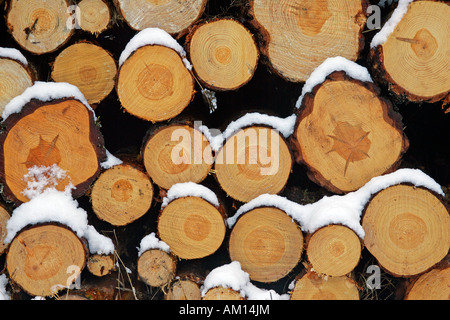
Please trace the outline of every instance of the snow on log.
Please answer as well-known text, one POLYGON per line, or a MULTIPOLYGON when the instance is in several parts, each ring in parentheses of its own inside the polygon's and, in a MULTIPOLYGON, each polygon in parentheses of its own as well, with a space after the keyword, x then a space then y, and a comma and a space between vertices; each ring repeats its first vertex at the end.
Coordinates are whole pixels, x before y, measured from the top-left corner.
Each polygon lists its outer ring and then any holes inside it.
POLYGON ((96 118, 94 112, 78 89, 74 86, 67 83, 54 83, 36 82, 33 86, 28 88, 20 95, 11 100, 2 113, 4 130, 0 136, 0 179, 4 187, 3 194, 5 200, 17 204, 30 200, 27 196, 28 181, 36 184, 32 188, 42 187, 42 184, 51 183, 61 191, 69 187, 73 189, 72 193, 74 197, 79 197, 85 194, 91 184, 100 172, 100 164, 106 156, 104 146, 103 136, 95 122, 96 118))
POLYGON ((251 80, 257 66, 259 57, 259 52, 252 35, 241 23, 233 19, 215 19, 211 21, 202 22, 196 25, 190 33, 186 41, 186 45, 190 60, 193 66, 193 70, 201 83, 205 86, 213 90, 235 90, 241 87, 251 80))
POLYGON ((141 119, 156 122, 170 119, 176 116, 184 110, 194 97, 194 80, 190 70, 192 66, 187 60, 185 50, 166 32, 157 28, 148 28, 139 32, 128 42, 119 59, 119 68, 116 86, 116 90, 120 101, 125 110, 131 114, 141 119))
POLYGON ((353 61, 357 60, 364 46, 364 38, 362 33, 366 20, 367 3, 363 0, 340 1, 336 2, 327 0, 313 1, 295 1, 255 0, 250 2, 250 11, 253 18, 253 23, 259 30, 262 38, 261 45, 262 54, 268 58, 269 64, 274 71, 282 77, 293 82, 305 82, 312 71, 328 57, 341 56, 353 61))
POLYGON ((374 37, 370 45, 371 49, 369 56, 374 72, 375 77, 379 83, 385 86, 400 99, 405 99, 417 102, 435 102, 441 100, 445 102, 450 102, 450 61, 448 57, 449 43, 448 30, 450 26, 450 6, 448 2, 440 1, 423 1, 401 0, 391 17, 374 37))
POLYGON ((297 121, 294 133, 291 138, 293 151, 297 162, 305 165, 311 180, 331 191, 337 193, 344 193, 356 190, 365 184, 372 178, 395 170, 398 166, 409 145, 409 141, 403 131, 403 126, 400 114, 395 112, 391 103, 380 95, 380 91, 373 83, 364 67, 340 57, 328 59, 314 71, 306 83, 297 105, 297 121))

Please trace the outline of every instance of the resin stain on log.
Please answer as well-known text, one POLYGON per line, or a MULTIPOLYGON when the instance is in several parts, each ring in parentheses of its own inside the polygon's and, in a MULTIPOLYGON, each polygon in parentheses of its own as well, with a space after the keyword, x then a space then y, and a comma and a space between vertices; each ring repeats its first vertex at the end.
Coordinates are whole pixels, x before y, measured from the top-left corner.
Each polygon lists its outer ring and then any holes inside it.
POLYGON ((61 156, 59 150, 56 146, 56 143, 59 137, 59 133, 51 142, 48 142, 43 139, 41 135, 39 137, 39 144, 34 148, 30 150, 27 159, 24 163, 27 168, 30 168, 34 166, 45 166, 47 167, 55 164, 59 165, 61 161, 61 156))

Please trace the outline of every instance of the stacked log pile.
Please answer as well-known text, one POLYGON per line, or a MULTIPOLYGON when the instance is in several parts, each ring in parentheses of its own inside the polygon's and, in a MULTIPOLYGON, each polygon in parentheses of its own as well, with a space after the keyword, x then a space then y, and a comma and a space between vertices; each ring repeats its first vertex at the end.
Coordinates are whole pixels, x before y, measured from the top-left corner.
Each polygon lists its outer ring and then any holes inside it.
POLYGON ((282 299, 286 300, 449 299, 450 197, 450 153, 446 145, 450 120, 446 105, 450 102, 450 4, 438 0, 402 0, 380 7, 383 1, 355 0, 348 1, 200 0, 178 1, 96 0, 32 1, 0 0, 0 109, 2 113, 0 139, 0 177, 2 201, 0 207, 0 256, 3 276, 8 280, 0 295, 13 300, 45 299, 132 300, 229 300, 282 299))

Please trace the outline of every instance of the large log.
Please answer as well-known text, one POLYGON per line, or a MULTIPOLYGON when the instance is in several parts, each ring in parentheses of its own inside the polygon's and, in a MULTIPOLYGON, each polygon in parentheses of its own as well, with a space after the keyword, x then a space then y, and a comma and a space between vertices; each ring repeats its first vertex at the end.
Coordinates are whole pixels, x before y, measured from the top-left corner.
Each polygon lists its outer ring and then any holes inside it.
POLYGON ((392 21, 387 22, 388 27, 376 35, 371 44, 370 58, 375 75, 379 82, 388 88, 400 100, 405 99, 416 102, 435 102, 441 100, 445 102, 450 102, 450 63, 448 57, 449 44, 448 37, 450 6, 448 2, 442 1, 414 1, 410 4, 406 1, 399 5, 392 15, 392 21))
POLYGON ((9 4, 7 15, 7 25, 13 37, 21 47, 30 52, 36 54, 42 54, 55 51, 66 43, 73 34, 76 22, 69 9, 69 2, 65 0, 64 1, 56 0, 34 0, 26 1, 12 0, 9 4))
POLYGON ((253 23, 260 32, 261 36, 261 51, 268 60, 270 66, 280 76, 290 81, 297 82, 304 82, 309 77, 310 73, 328 57, 341 56, 353 61, 357 60, 364 46, 364 38, 362 33, 366 20, 367 1, 363 0, 339 1, 331 1, 327 0, 311 1, 298 0, 294 1, 260 0, 252 0, 250 12, 253 17, 253 23))
POLYGON ((247 272, 252 280, 270 283, 279 280, 288 274, 300 262, 303 250, 303 235, 298 225, 286 213, 279 209, 272 207, 264 207, 251 210, 239 217, 231 232, 228 247, 230 256, 233 261, 240 261, 243 271, 247 272))
POLYGON ((52 296, 62 289, 69 287, 77 278, 85 266, 88 252, 86 244, 71 230, 64 226, 52 224, 45 224, 24 229, 13 239, 9 247, 6 257, 6 262, 7 270, 11 280, 22 288, 27 293, 34 296, 52 296))
POLYGON ((440 197, 426 189, 402 184, 382 190, 373 197, 367 206, 363 214, 362 225, 366 233, 364 240, 364 245, 386 271, 398 277, 410 277, 425 272, 441 261, 448 253, 450 246, 450 218, 448 209, 440 197))
POLYGON ((325 81, 314 86, 312 92, 306 93, 301 101, 298 111, 298 117, 294 133, 292 137, 293 149, 297 162, 304 164, 308 170, 308 176, 315 182, 329 190, 336 193, 344 193, 357 190, 374 177, 387 173, 397 168, 409 145, 409 141, 403 132, 403 126, 400 114, 394 111, 391 102, 380 95, 380 90, 373 83, 352 78, 343 71, 335 71, 326 77, 325 81))
MULTIPOLYGON (((29 187, 28 182, 36 182, 47 175, 48 180, 40 181, 52 183, 59 191, 74 186, 75 188, 71 190, 74 197, 79 197, 85 194, 91 184, 100 173, 101 163, 106 157, 102 135, 94 120, 94 114, 78 98, 70 97, 42 101, 38 100, 39 96, 46 100, 53 94, 57 96, 59 91, 66 90, 67 85, 61 84, 39 83, 10 103, 25 102, 19 112, 11 113, 3 122, 4 130, 0 136, 0 179, 3 185, 3 195, 6 201, 17 203, 29 201, 29 196, 22 193, 29 187), (56 168, 65 172, 53 177, 48 175, 56 168), (37 96, 26 102, 26 99, 35 94, 37 96)), ((69 84, 69 90, 74 89, 69 84)))
POLYGON ((252 35, 241 23, 233 19, 216 19, 216 20, 199 23, 193 29, 188 36, 186 43, 187 50, 195 73, 202 84, 210 89, 223 91, 228 90, 235 90, 241 87, 251 80, 253 76, 258 63, 259 53, 252 35))

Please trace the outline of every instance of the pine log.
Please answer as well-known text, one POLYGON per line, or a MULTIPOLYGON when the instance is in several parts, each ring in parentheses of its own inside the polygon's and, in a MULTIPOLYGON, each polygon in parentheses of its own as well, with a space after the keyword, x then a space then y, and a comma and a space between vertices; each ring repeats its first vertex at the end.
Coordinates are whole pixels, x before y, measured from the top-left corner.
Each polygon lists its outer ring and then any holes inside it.
POLYGON ((334 277, 320 277, 314 271, 309 271, 295 280, 295 286, 291 293, 290 291, 291 300, 359 300, 359 294, 357 285, 352 279, 346 276, 334 277))
POLYGON ((200 259, 215 253, 220 247, 224 240, 226 231, 225 218, 225 214, 222 207, 217 207, 202 198, 198 197, 189 196, 175 199, 162 209, 159 215, 157 223, 158 236, 163 241, 168 244, 172 253, 181 259, 200 259))
POLYGON ((308 260, 315 272, 322 275, 337 277, 346 275, 353 271, 360 261, 362 246, 361 241, 357 235, 349 228, 341 225, 329 225, 319 229, 307 237, 306 241, 306 252, 308 260))
POLYGON ((152 126, 145 137, 141 154, 146 170, 153 182, 162 188, 167 190, 177 183, 191 182, 198 183, 202 182, 208 175, 213 165, 213 154, 209 142, 206 138, 203 133, 196 129, 191 122, 179 121, 168 124, 152 126))
POLYGON ((146 214, 150 208, 153 200, 153 188, 151 180, 144 171, 130 164, 123 163, 115 166, 101 173, 93 185, 90 196, 93 210, 98 218, 115 226, 124 226, 129 224, 146 214))
POLYGON ((176 257, 171 254, 159 249, 151 249, 146 251, 139 256, 137 263, 137 270, 139 279, 149 285, 155 287, 161 287, 170 284, 174 277, 176 273, 177 263, 176 257))
POLYGON ((65 98, 44 102, 34 99, 24 105, 20 113, 13 113, 3 121, 4 130, 0 135, 0 180, 3 185, 3 196, 5 200, 17 204, 29 201, 28 197, 22 193, 28 186, 24 176, 28 174, 31 167, 49 167, 56 165, 66 172, 66 176, 59 181, 55 181, 56 189, 62 191, 71 184, 75 187, 72 191, 73 197, 77 198, 85 194, 91 184, 100 173, 100 162, 106 158, 103 137, 98 127, 94 121, 93 114, 83 103, 73 98, 65 98))
POLYGON ((11 0, 7 14, 7 24, 10 32, 19 45, 24 49, 35 54, 42 54, 55 51, 67 42, 72 35, 76 23, 75 16, 71 16, 71 12, 68 0, 31 0, 27 1, 11 0))
POLYGON ((103 0, 81 0, 78 4, 80 14, 79 25, 81 29, 90 33, 97 35, 107 29, 110 23, 111 19, 111 12, 109 7, 107 3, 103 0))
POLYGON ((297 0, 293 1, 287 0, 251 0, 250 5, 250 13, 253 18, 253 25, 258 29, 261 36, 260 45, 262 54, 267 58, 270 67, 280 76, 289 81, 296 82, 305 82, 313 70, 329 57, 341 56, 353 61, 357 60, 364 46, 364 38, 362 33, 366 20, 367 1, 363 0, 336 1, 322 0, 313 1, 297 0))
POLYGON ((95 104, 101 102, 104 98, 110 94, 114 87, 117 70, 115 61, 109 52, 101 47, 89 42, 80 42, 72 45, 63 50, 56 58, 52 67, 51 78, 56 82, 66 82, 74 85, 78 87, 85 97, 89 104, 95 104))
POLYGON ((376 194, 371 200, 363 213, 362 224, 365 231, 364 245, 377 260, 381 267, 391 274, 398 277, 410 277, 424 272, 431 268, 443 259, 448 253, 450 246, 450 218, 448 209, 439 197, 427 189, 406 185, 396 185, 383 190, 376 194))
POLYGON ((81 272, 85 266, 88 252, 86 244, 81 239, 77 237, 75 233, 65 226, 52 224, 44 224, 27 228, 18 233, 11 243, 6 256, 6 263, 7 271, 11 280, 22 288, 27 293, 34 296, 51 296, 55 294, 60 290, 66 288, 72 284, 81 272))
POLYGON ((166 300, 202 300, 201 294, 200 285, 195 281, 188 278, 179 278, 172 282, 169 287, 167 292, 164 298, 166 300))
POLYGON ((13 98, 21 94, 24 90, 32 85, 36 79, 35 71, 29 66, 25 66, 19 61, 3 57, 0 57, 0 114, 3 112, 4 108, 9 102, 13 98))
POLYGON ((202 300, 244 300, 244 297, 240 294, 241 293, 230 288, 219 287, 215 287, 208 290, 202 298, 202 300))
POLYGON ((450 267, 448 261, 441 266, 434 268, 426 273, 419 276, 407 289, 405 300, 450 300, 450 267))
POLYGON ((258 63, 259 56, 259 52, 252 34, 239 22, 233 19, 217 19, 211 21, 203 22, 194 27, 187 38, 186 45, 195 74, 203 85, 216 91, 236 90, 250 81, 253 76, 258 63))
POLYGON ((1 205, 0 206, 0 256, 4 253, 7 248, 7 246, 4 242, 5 239, 7 235, 7 228, 6 230, 7 223, 10 217, 8 210, 1 205))
POLYGON ((276 130, 263 126, 254 126, 241 129, 227 140, 217 154, 215 162, 215 175, 218 182, 222 189, 231 197, 236 200, 243 202, 247 202, 264 193, 275 194, 280 193, 284 188, 290 175, 293 164, 293 160, 290 150, 286 141, 276 130))
POLYGON ((164 30, 170 34, 177 34, 182 33, 202 15, 206 6, 207 0, 187 0, 183 1, 173 0, 115 0, 116 5, 127 23, 133 30, 141 30, 148 28, 156 27, 164 30))
POLYGON ((394 111, 390 101, 380 96, 380 91, 373 83, 365 82, 348 77, 343 71, 337 71, 329 75, 324 82, 315 86, 312 92, 305 95, 299 108, 297 121, 292 139, 292 148, 297 162, 306 165, 309 179, 335 193, 344 193, 357 190, 373 178, 396 169, 400 163, 403 155, 409 147, 409 142, 403 131, 403 126, 400 114, 394 111))
POLYGON ((375 77, 379 83, 386 85, 391 92, 400 100, 406 99, 410 101, 419 102, 423 101, 432 103, 443 99, 446 103, 450 103, 450 61, 448 57, 449 43, 448 31, 450 27, 450 3, 443 1, 414 1, 409 5, 406 13, 385 42, 380 45, 372 47, 369 56, 374 69, 375 77))
POLYGON ((115 262, 114 257, 113 255, 95 254, 94 255, 90 255, 87 261, 87 267, 91 274, 96 275, 94 276, 102 277, 107 275, 111 273, 115 268, 115 262))
POLYGON ((231 232, 229 242, 229 252, 231 260, 240 262, 243 270, 248 273, 252 280, 270 283, 279 280, 288 274, 300 262, 303 249, 303 235, 298 225, 284 212, 279 209, 271 207, 261 207, 247 212, 238 219, 231 232))
POLYGON ((136 117, 153 122, 161 121, 170 119, 176 116, 184 110, 194 97, 194 81, 192 75, 186 67, 180 55, 174 50, 165 46, 155 45, 147 45, 138 49, 123 63, 119 69, 116 84, 116 90, 120 101, 125 110, 136 117))

